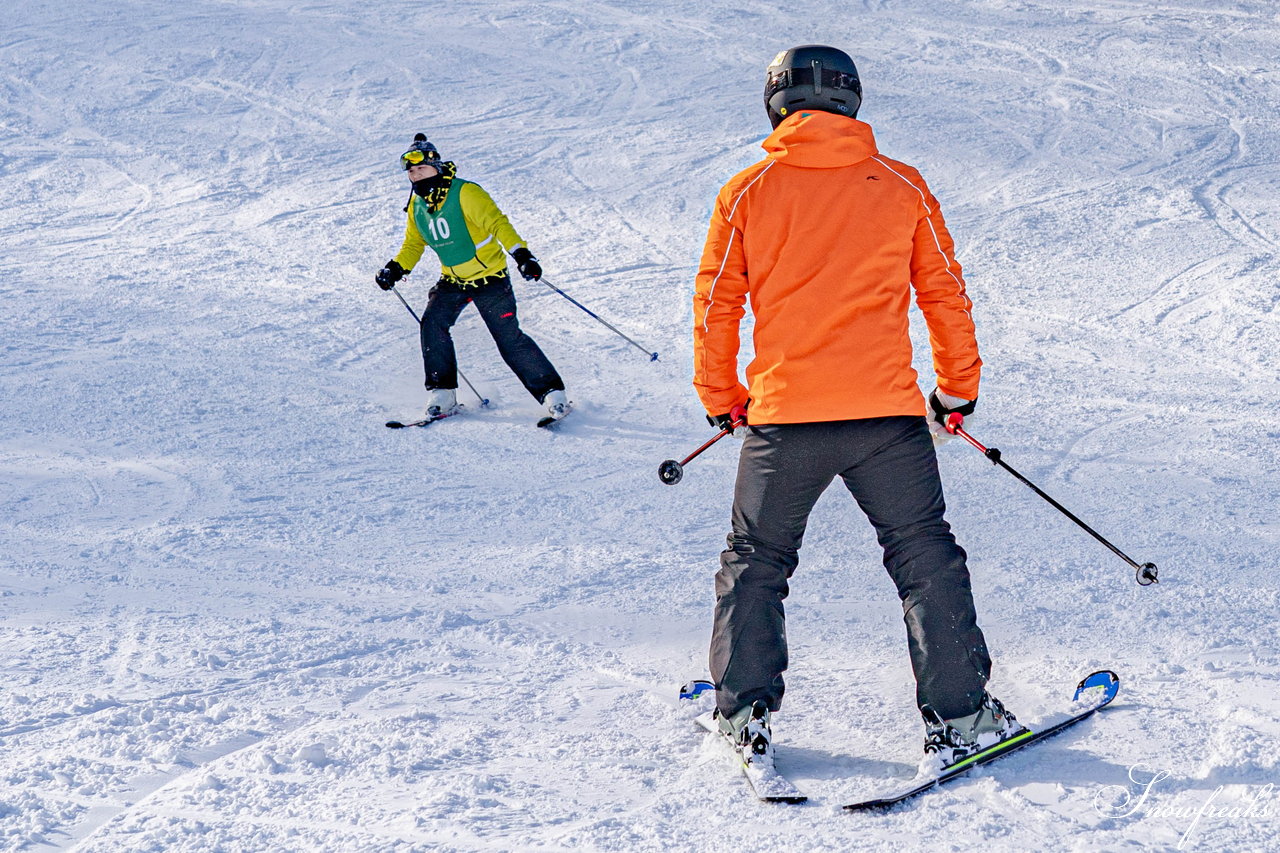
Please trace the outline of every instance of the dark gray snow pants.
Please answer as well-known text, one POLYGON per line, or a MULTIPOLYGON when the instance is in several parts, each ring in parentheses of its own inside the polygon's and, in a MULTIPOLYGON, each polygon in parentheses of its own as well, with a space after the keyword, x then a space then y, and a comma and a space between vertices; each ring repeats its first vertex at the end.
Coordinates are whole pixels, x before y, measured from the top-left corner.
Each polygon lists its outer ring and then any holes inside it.
POLYGON ((732 516, 732 529, 716 580, 716 605, 709 661, 720 711, 728 715, 761 698, 776 712, 784 692, 783 672, 788 663, 783 604, 810 513, 821 493, 839 475, 873 526, 884 552, 883 561, 902 598, 910 656, 917 683, 917 700, 948 720, 977 711, 992 664, 976 618, 966 559, 943 516, 945 508, 935 452, 923 417, 887 417, 859 420, 751 427, 742 445, 732 516))
POLYGON ((565 389, 562 379, 534 340, 520 329, 514 295, 509 278, 504 275, 504 280, 479 287, 462 289, 442 278, 430 291, 427 306, 421 319, 420 334, 427 389, 454 389, 458 387, 457 359, 450 330, 467 304, 474 303, 495 342, 504 361, 534 398, 541 402, 550 391, 565 389))

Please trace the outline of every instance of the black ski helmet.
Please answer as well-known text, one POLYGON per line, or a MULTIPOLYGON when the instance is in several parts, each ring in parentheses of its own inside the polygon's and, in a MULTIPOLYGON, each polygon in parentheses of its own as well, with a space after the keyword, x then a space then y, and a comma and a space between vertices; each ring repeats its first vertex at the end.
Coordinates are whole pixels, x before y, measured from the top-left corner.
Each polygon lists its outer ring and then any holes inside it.
POLYGON ((859 76, 853 60, 841 50, 825 45, 801 45, 778 54, 766 69, 765 104, 772 126, 776 128, 784 119, 798 109, 805 109, 830 112, 855 118, 861 104, 862 92, 859 76))

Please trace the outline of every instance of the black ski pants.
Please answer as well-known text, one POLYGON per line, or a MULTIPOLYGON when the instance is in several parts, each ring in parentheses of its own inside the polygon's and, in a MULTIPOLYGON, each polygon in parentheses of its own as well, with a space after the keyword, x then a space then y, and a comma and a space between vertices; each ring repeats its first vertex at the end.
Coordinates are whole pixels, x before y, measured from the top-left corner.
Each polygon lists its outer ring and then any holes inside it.
POLYGON ((760 699, 776 712, 783 696, 788 656, 783 606, 810 512, 823 491, 839 475, 875 529, 886 566, 902 601, 919 706, 930 705, 944 720, 971 714, 979 707, 992 664, 976 616, 964 551, 958 546, 945 519, 943 494, 932 440, 923 417, 884 417, 860 420, 750 427, 741 451, 732 516, 732 528, 716 579, 716 604, 709 660, 720 712, 727 715, 760 699))
POLYGON ((565 389, 561 377, 533 339, 522 331, 518 322, 516 304, 509 277, 505 276, 499 281, 473 288, 462 288, 442 277, 430 291, 427 306, 421 319, 420 334, 427 389, 456 389, 458 384, 456 354, 450 330, 467 304, 474 303, 495 342, 504 361, 534 398, 541 402, 550 391, 565 389))

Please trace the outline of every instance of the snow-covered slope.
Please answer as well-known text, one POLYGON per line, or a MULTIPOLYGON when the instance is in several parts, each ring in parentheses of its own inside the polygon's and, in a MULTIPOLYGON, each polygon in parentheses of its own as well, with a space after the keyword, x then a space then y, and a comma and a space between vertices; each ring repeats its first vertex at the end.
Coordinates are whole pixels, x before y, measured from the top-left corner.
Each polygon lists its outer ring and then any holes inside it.
MULTIPOLYGON (((0 849, 100 851, 854 849, 1274 849, 1280 842, 1280 740, 1278 371, 1280 242, 1280 13, 1266 0, 882 2, 451 2, 27 0, 5 9, 0 71, 0 849), (885 815, 844 815, 835 807, 910 774, 921 743, 898 605, 863 518, 835 489, 816 508, 788 606, 793 665, 777 726, 780 764, 814 800, 799 808, 757 805, 728 761, 673 706, 675 685, 703 673, 715 561, 726 531, 735 452, 726 442, 698 459, 677 488, 658 483, 657 462, 686 454, 709 436, 689 384, 690 285, 714 191, 761 152, 763 66, 782 48, 814 40, 849 49, 864 75, 866 118, 886 153, 920 166, 942 202, 966 268, 987 369, 975 434, 1135 557, 1161 564, 1163 583, 1140 590, 1127 567, 971 449, 954 441, 941 453, 953 524, 970 554, 981 619, 998 662, 992 688, 1026 722, 1054 713, 1080 674, 1105 665, 1125 679, 1116 705, 1072 733, 885 815), (532 428, 535 406, 502 365, 474 311, 456 329, 463 369, 496 407, 416 432, 383 429, 423 404, 413 320, 371 277, 399 245, 406 185, 395 159, 418 129, 495 196, 542 259, 549 279, 663 356, 654 364, 544 286, 517 283, 523 321, 566 376, 579 411, 554 434, 532 428), (1160 774, 1136 810, 1115 804, 1122 789, 1160 774), (1254 801, 1254 813, 1195 812, 1254 801)), ((400 289, 419 310, 431 280, 427 264, 400 289)))

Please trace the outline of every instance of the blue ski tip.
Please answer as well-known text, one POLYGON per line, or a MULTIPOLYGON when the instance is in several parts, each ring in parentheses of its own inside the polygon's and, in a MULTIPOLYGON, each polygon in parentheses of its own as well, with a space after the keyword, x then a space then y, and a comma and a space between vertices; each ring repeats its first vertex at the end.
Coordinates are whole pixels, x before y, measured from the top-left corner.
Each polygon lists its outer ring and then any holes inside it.
POLYGON ((1109 670, 1102 670, 1086 676, 1078 685, 1072 700, 1077 702, 1086 691, 1097 688, 1103 688, 1104 699, 1100 704, 1105 705, 1112 701, 1118 693, 1119 685, 1119 678, 1115 673, 1109 670))
POLYGON ((703 693, 709 691, 714 691, 714 684, 706 680, 694 680, 682 686, 679 695, 679 700, 689 700, 697 698, 703 693))
POLYGON ((657 361, 659 358, 659 353, 655 352, 653 352, 650 359, 652 363, 652 361, 657 361))

